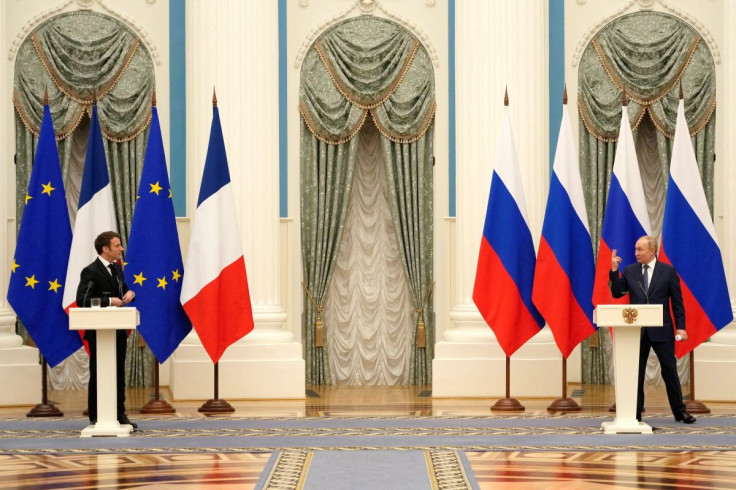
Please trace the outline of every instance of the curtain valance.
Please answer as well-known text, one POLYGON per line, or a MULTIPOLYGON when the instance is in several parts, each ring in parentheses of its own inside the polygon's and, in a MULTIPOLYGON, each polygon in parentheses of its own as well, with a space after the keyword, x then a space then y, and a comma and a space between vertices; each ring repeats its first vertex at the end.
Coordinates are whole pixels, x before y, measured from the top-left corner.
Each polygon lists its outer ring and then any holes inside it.
POLYGON ((620 124, 621 96, 624 87, 630 101, 628 110, 632 128, 636 128, 647 110, 658 130, 669 138, 674 137, 680 81, 684 89, 686 118, 692 135, 696 135, 704 129, 715 111, 716 95, 715 69, 712 56, 706 44, 692 27, 673 16, 659 12, 636 12, 622 17, 604 27, 593 39, 584 52, 580 62, 579 81, 579 109, 581 118, 588 132, 601 141, 616 141, 620 124))
POLYGON ((389 20, 367 16, 357 23, 353 19, 339 24, 320 36, 305 56, 302 68, 299 109, 310 131, 322 142, 330 144, 342 144, 355 136, 370 113, 379 131, 391 141, 403 143, 417 141, 428 129, 435 114, 434 77, 431 61, 426 51, 412 34, 389 20))
POLYGON ((93 101, 96 96, 103 135, 109 140, 120 142, 132 140, 148 127, 151 115, 151 99, 155 84, 152 60, 147 50, 141 48, 139 38, 122 23, 112 18, 92 11, 81 10, 58 15, 38 26, 19 48, 16 64, 14 99, 15 108, 24 125, 35 135, 39 133, 43 110, 43 93, 47 90, 57 138, 61 140, 69 136, 80 122, 85 112, 90 114, 93 101))

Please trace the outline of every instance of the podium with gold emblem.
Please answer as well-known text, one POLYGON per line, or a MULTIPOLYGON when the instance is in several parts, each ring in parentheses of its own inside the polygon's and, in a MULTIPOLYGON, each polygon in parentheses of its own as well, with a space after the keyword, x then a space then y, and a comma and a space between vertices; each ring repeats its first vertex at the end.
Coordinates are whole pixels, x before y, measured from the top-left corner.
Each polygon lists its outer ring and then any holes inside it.
POLYGON ((661 327, 663 322, 663 305, 599 305, 594 312, 594 322, 601 328, 609 327, 613 328, 614 369, 615 381, 616 419, 612 422, 604 422, 602 426, 605 434, 635 433, 642 434, 652 434, 652 427, 636 419, 636 411, 641 327, 661 327))

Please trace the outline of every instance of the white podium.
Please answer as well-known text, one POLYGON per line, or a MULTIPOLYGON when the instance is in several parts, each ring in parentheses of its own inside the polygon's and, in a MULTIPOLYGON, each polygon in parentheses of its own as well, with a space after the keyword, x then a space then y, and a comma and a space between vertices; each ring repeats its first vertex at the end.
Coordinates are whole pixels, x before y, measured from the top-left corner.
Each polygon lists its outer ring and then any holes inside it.
POLYGON ((613 335, 616 415, 614 422, 604 422, 602 426, 605 434, 633 433, 646 434, 652 434, 652 427, 645 423, 636 420, 636 411, 638 384, 638 373, 641 327, 662 327, 663 315, 662 305, 643 305, 599 305, 594 312, 594 321, 600 328, 613 327, 613 335))
POLYGON ((132 425, 121 425, 117 420, 116 343, 116 330, 133 330, 140 324, 138 309, 131 307, 106 307, 104 308, 73 308, 69 310, 71 330, 95 330, 97 346, 97 423, 89 426, 82 430, 81 437, 109 436, 128 437, 132 429, 132 425))

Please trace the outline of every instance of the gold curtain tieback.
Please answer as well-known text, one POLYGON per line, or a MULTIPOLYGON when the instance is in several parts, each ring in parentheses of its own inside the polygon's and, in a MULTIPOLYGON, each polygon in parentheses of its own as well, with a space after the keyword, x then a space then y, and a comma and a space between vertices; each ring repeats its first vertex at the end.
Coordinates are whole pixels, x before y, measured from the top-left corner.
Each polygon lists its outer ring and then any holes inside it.
POLYGON ((416 343, 416 347, 422 348, 426 348, 426 328, 423 315, 423 311, 427 306, 429 297, 434 287, 435 283, 433 282, 426 294, 421 308, 413 310, 418 314, 416 343))
POLYGON ((302 282, 303 288, 308 298, 315 308, 317 315, 315 324, 314 337, 314 341, 315 347, 324 347, 324 331, 322 319, 321 314, 323 310, 322 306, 318 305, 315 299, 309 290, 304 282, 302 282))

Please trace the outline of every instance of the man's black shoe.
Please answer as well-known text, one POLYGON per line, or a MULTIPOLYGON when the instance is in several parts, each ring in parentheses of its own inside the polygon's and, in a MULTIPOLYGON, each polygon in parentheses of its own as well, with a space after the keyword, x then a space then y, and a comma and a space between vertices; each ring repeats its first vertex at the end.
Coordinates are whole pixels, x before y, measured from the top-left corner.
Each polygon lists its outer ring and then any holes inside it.
POLYGON ((91 425, 95 425, 97 423, 97 419, 95 418, 91 419, 90 418, 90 423, 91 425))
POLYGON ((642 417, 641 412, 637 412, 636 415, 636 420, 640 422, 642 421, 642 417))
POLYGON ((137 429, 138 427, 139 426, 128 419, 127 415, 121 415, 123 416, 118 417, 118 422, 123 425, 130 425, 134 428, 132 429, 137 429))
POLYGON ((697 419, 686 411, 684 411, 675 414, 675 420, 679 422, 682 422, 686 424, 690 424, 695 423, 697 419))

